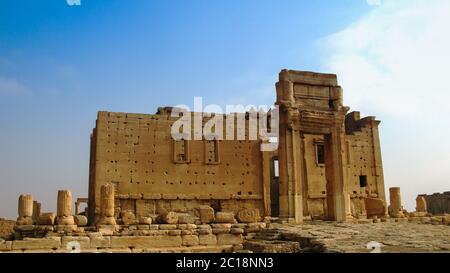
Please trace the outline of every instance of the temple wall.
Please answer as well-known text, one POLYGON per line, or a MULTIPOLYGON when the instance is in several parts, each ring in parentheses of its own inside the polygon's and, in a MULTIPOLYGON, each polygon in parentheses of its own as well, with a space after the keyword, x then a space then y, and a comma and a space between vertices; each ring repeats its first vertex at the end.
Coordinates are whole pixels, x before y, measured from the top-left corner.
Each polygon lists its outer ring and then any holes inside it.
MULTIPOLYGON (((100 186, 109 183, 114 183, 116 191, 116 211, 127 210, 136 214, 159 213, 165 209, 177 212, 188 212, 201 205, 209 205, 220 211, 230 210, 236 213, 240 208, 254 207, 261 210, 261 215, 264 214, 263 196, 262 157, 259 140, 225 140, 212 141, 200 140, 174 141, 171 136, 170 127, 179 118, 172 118, 167 112, 153 115, 99 112, 91 143, 93 158, 91 159, 90 200, 91 217, 99 212, 100 186), (230 200, 239 200, 239 202, 230 202, 230 200)), ((248 139, 248 121, 246 121, 246 134, 248 139)))

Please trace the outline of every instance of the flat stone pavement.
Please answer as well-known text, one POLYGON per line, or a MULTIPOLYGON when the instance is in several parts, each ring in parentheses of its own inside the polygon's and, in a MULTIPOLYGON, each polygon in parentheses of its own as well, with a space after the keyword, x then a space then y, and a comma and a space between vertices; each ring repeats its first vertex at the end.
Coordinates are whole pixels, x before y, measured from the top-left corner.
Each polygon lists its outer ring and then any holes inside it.
POLYGON ((342 223, 319 221, 316 221, 300 225, 271 223, 270 229, 280 234, 283 241, 284 240, 300 241, 302 248, 306 247, 311 248, 317 252, 340 252, 367 253, 373 251, 373 247, 380 246, 379 251, 382 253, 406 253, 429 252, 445 252, 450 253, 450 226, 407 222, 388 222, 363 224, 349 223, 342 223))

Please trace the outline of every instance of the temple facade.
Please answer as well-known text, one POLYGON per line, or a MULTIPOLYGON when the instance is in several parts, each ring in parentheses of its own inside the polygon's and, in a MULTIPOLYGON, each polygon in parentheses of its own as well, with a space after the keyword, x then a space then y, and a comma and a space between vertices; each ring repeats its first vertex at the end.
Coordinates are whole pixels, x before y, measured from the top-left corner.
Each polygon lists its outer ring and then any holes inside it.
MULTIPOLYGON (((349 112, 349 107, 344 106, 342 89, 338 84, 336 75, 288 70, 281 70, 276 87, 276 101, 279 111, 279 126, 278 149, 271 151, 261 150, 261 143, 265 141, 259 137, 251 138, 249 115, 245 114, 245 129, 242 137, 234 140, 220 139, 186 139, 174 140, 171 135, 171 127, 178 119, 171 115, 172 107, 159 108, 157 114, 138 114, 100 111, 91 138, 91 148, 88 207, 89 223, 96 222, 101 214, 101 186, 113 184, 114 196, 114 218, 120 219, 124 211, 133 214, 137 218, 161 215, 169 211, 196 217, 201 206, 210 206, 216 211, 231 212, 237 217, 244 212, 256 218, 267 216, 278 217, 282 220, 300 223, 306 219, 317 219, 343 221, 355 218, 362 219, 375 216, 386 216, 387 212, 378 126, 380 122, 373 117, 360 118, 359 112, 349 112)), ((231 134, 240 134, 234 125, 231 134)), ((230 115, 224 115, 224 123, 230 120, 230 115)), ((205 119, 200 122, 204 125, 209 121, 205 119)), ((196 129, 192 128, 193 135, 196 129)))

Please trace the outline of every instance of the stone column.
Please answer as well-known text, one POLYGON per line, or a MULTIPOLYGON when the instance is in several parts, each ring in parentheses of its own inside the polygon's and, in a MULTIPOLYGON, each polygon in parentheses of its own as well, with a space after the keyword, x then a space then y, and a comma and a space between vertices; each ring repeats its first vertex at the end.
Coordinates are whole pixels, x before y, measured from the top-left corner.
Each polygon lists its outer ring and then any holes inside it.
POLYGON ((75 215, 77 215, 81 212, 79 211, 80 209, 80 204, 77 200, 75 203, 75 215))
POLYGON ((17 225, 32 225, 33 223, 33 217, 32 219, 33 213, 33 200, 32 195, 27 194, 29 195, 21 195, 19 196, 18 205, 18 212, 19 216, 17 220, 17 225))
POLYGON ((418 196, 416 199, 416 211, 419 212, 425 212, 426 214, 427 210, 427 206, 426 199, 422 196, 418 196))
POLYGON ((33 201, 33 215, 32 217, 34 222, 36 222, 41 214, 41 203, 37 202, 38 201, 33 201))
POLYGON ((389 215, 394 218, 400 218, 404 217, 403 210, 402 202, 400 192, 400 187, 393 187, 389 189, 390 197, 389 215))
POLYGON ((348 187, 344 173, 343 144, 344 146, 344 130, 343 125, 344 111, 341 116, 334 121, 333 127, 331 129, 331 134, 325 135, 325 157, 326 167, 327 187, 327 196, 328 216, 330 220, 338 221, 342 222, 349 221, 353 218, 351 213, 350 200, 348 191, 348 187))
POLYGON ((58 190, 57 211, 57 221, 56 221, 58 225, 74 225, 74 219, 72 213, 72 194, 70 191, 66 190, 60 190, 59 192, 58 190))
POLYGON ((96 223, 99 225, 116 225, 116 223, 114 215, 114 186, 111 184, 106 184, 101 186, 100 193, 100 218, 98 222, 96 223))

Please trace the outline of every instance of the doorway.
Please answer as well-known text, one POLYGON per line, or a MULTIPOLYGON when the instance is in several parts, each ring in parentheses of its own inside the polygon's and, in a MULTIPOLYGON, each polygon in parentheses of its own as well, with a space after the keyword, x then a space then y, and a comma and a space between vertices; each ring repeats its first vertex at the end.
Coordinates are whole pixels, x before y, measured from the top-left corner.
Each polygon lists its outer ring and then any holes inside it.
POLYGON ((275 157, 271 159, 270 169, 271 185, 270 190, 271 212, 271 216, 274 217, 278 217, 279 215, 279 162, 277 157, 275 157))

